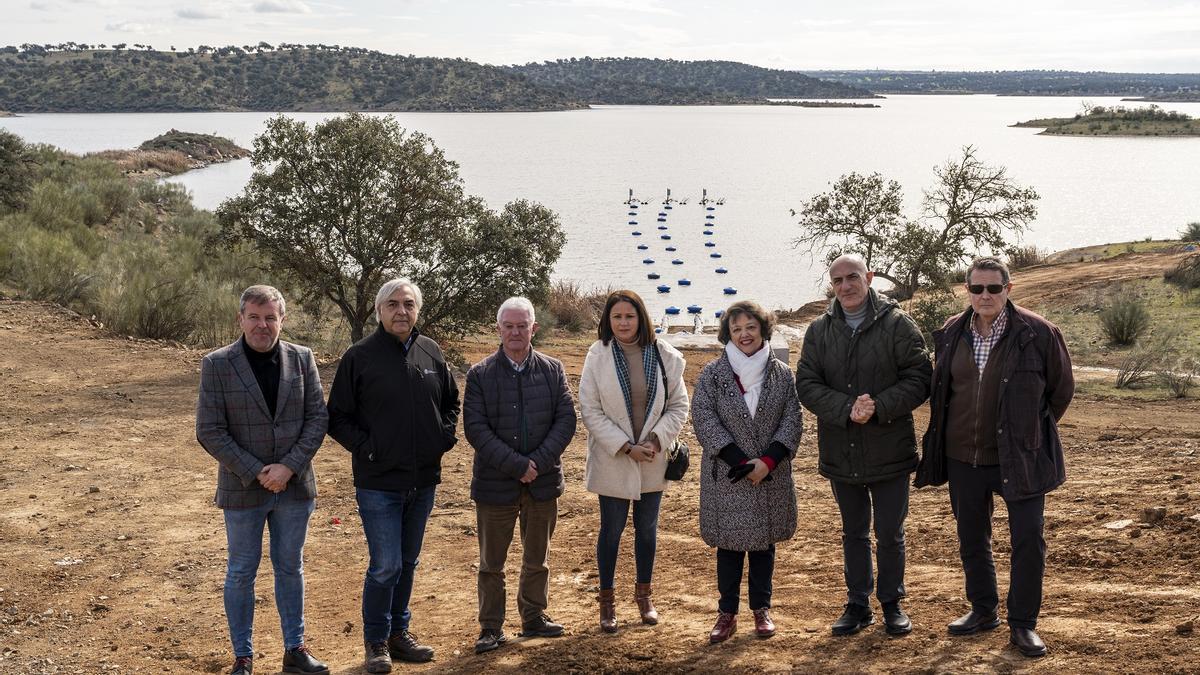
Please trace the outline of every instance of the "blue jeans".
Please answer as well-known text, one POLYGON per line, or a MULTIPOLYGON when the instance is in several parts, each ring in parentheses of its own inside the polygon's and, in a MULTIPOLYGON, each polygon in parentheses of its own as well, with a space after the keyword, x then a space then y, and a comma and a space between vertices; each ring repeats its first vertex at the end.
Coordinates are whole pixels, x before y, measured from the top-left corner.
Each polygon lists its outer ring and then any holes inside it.
POLYGON ((286 650, 304 644, 304 587, 302 557, 309 519, 315 507, 315 499, 298 500, 275 494, 261 506, 249 508, 228 508, 223 510, 227 537, 228 557, 226 578, 224 585, 224 603, 235 657, 254 655, 252 643, 256 576, 261 558, 264 524, 270 531, 270 556, 274 572, 274 592, 286 650))
MULTIPOLYGON (((599 499, 600 511, 600 527, 597 544, 597 558, 601 590, 614 588, 615 572, 620 542, 629 514, 630 500, 600 495, 599 499)), ((635 531, 634 546, 637 583, 650 583, 652 579, 656 548, 657 523, 661 502, 662 492, 641 493, 641 498, 633 502, 633 519, 635 531)))
POLYGON ((385 642, 391 635, 408 630, 411 616, 409 608, 415 569, 418 564, 426 525, 433 506, 436 485, 394 492, 357 488, 355 494, 367 541, 370 558, 364 581, 362 607, 364 641, 370 643, 385 642))

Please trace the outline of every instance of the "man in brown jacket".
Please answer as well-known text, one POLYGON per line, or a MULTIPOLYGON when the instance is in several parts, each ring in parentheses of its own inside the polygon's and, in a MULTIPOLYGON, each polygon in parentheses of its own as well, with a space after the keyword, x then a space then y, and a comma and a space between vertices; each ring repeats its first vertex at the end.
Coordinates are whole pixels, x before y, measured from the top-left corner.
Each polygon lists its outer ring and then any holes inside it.
POLYGON ((915 485, 940 485, 948 480, 971 611, 948 625, 951 635, 965 635, 998 627, 998 592, 990 541, 994 493, 1006 502, 1012 545, 1011 577, 1006 605, 1012 643, 1026 656, 1043 656, 1047 649, 1035 630, 1041 604, 1045 562, 1044 495, 1065 482, 1063 451, 1056 427, 1073 397, 1074 385, 1070 357, 1060 330, 1042 317, 1007 300, 1012 286, 1008 268, 996 257, 977 258, 967 271, 966 282, 971 307, 951 319, 933 336, 936 350, 930 424, 924 439, 924 454, 915 485))

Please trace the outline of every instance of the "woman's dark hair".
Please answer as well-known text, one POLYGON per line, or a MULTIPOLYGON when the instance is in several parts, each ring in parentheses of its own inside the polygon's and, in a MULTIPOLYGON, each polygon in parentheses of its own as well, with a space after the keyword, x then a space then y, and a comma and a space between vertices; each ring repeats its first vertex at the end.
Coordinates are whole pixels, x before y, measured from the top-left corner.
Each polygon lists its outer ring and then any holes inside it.
POLYGON ((776 320, 774 312, 767 310, 753 300, 744 300, 733 303, 722 315, 718 335, 719 343, 728 344, 731 339, 731 330, 730 326, 733 319, 739 316, 747 315, 757 320, 764 342, 769 343, 776 320))
POLYGON ((655 333, 643 300, 637 293, 631 290, 618 290, 609 294, 599 321, 598 336, 602 343, 606 345, 615 337, 612 329, 610 315, 613 306, 619 302, 628 302, 633 306, 638 316, 639 322, 637 341, 638 345, 644 347, 654 343, 655 339, 655 333))

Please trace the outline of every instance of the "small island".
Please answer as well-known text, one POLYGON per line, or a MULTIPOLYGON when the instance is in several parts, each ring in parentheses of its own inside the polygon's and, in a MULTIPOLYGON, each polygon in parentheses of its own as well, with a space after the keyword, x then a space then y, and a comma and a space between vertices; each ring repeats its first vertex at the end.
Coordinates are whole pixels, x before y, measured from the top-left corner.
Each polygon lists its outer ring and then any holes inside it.
POLYGON ((1174 111, 1166 111, 1154 104, 1147 107, 1136 108, 1093 106, 1071 118, 1047 118, 1031 120, 1010 125, 1014 127, 1044 128, 1040 135, 1109 136, 1200 136, 1200 122, 1185 114, 1174 111))
MULTIPOLYGON (((773 105, 790 106, 810 108, 880 108, 879 104, 842 101, 831 101, 827 100, 819 101, 808 100, 768 99, 764 105, 773 105)), ((875 98, 884 98, 880 96, 875 98)))
POLYGON ((17 115, 11 112, 3 110, 0 110, 0 118, 7 118, 16 117, 17 115))
POLYGON ((231 161, 249 156, 250 152, 226 138, 213 135, 180 131, 172 129, 166 133, 144 142, 135 150, 108 150, 92 154, 116 162, 126 174, 169 176, 219 163, 231 161))

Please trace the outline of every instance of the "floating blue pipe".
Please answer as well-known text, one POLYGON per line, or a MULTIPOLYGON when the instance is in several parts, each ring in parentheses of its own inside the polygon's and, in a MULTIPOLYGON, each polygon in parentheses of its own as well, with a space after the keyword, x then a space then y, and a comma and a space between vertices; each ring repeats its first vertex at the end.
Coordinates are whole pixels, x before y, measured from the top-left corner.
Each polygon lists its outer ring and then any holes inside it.
POLYGON ((676 259, 672 260, 672 265, 681 265, 685 262, 681 259, 676 259))
POLYGON ((628 214, 630 216, 636 216, 638 212, 636 211, 629 211, 628 214))
POLYGON ((659 217, 658 219, 657 217, 657 222, 666 222, 666 218, 664 217, 659 217))
POLYGON ((635 220, 632 220, 628 221, 629 226, 630 225, 637 225, 638 223, 639 222, 635 220))
POLYGON ((715 216, 711 214, 709 214, 705 216, 706 220, 711 220, 715 219, 715 216))
POLYGON ((666 308, 665 313, 669 315, 677 315, 680 313, 680 309, 674 306, 670 306, 666 308))
POLYGON ((710 242, 705 242, 704 245, 706 247, 714 247, 717 245, 713 242, 709 241, 710 242))
POLYGON ((642 232, 636 230, 631 233, 634 236, 641 236, 642 232))
POLYGON ((669 204, 664 207, 664 208, 669 210, 673 208, 672 205, 669 204))
POLYGON ((663 240, 671 240, 672 236, 668 234, 664 234, 659 237, 663 240))
POLYGON ((671 291, 671 287, 668 285, 658 285, 657 289, 659 293, 668 293, 671 291))
POLYGON ((646 250, 649 248, 648 245, 643 244, 639 244, 637 247, 638 250, 646 250))
POLYGON ((661 231, 664 231, 669 229, 669 227, 665 225, 660 225, 656 228, 661 231))
POLYGON ((702 307, 698 305, 688 305, 687 310, 689 314, 698 314, 702 312, 702 307))
POLYGON ((660 278, 660 274, 652 272, 647 275, 647 278, 651 280, 656 280, 660 278))
POLYGON ((707 229, 703 231, 704 236, 705 235, 712 235, 714 231, 707 229))
POLYGON ((723 267, 719 267, 715 269, 715 272, 719 274, 725 274, 729 271, 725 268, 723 267))
POLYGON ((676 252, 677 248, 674 246, 669 246, 665 248, 665 251, 670 252, 676 252))
POLYGON ((712 258, 721 258, 722 254, 715 252, 710 254, 711 259, 712 258))
POLYGON ((715 207, 711 206, 706 207, 707 212, 708 211, 714 211, 715 209, 715 207))
POLYGON ((683 286, 691 286, 691 282, 688 278, 678 279, 678 285, 683 286))
POLYGON ((729 295, 734 295, 737 293, 737 289, 733 287, 727 287, 723 289, 724 294, 729 295))
POLYGON ((664 211, 660 211, 658 214, 658 216, 663 217, 667 216, 668 214, 664 211))
POLYGON ((650 258, 646 258, 641 261, 645 264, 654 264, 654 259, 650 258))
POLYGON ((724 310, 719 310, 715 311, 714 316, 719 319, 723 316, 724 312, 724 310))

